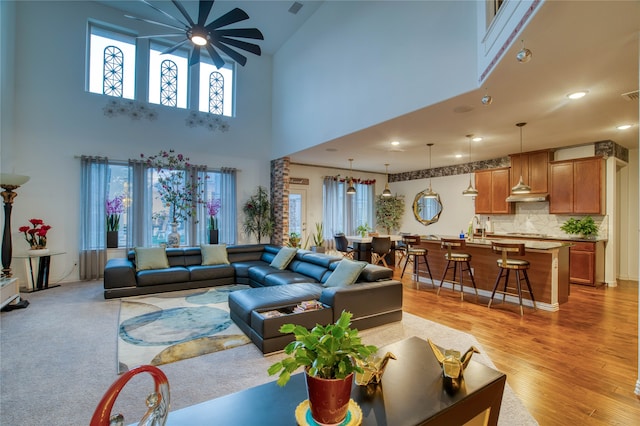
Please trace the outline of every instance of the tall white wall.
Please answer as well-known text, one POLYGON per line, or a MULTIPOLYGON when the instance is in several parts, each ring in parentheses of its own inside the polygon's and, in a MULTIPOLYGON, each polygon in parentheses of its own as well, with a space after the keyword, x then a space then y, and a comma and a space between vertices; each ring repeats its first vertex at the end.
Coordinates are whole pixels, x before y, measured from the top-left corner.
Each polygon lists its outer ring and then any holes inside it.
POLYGON ((390 2, 362 1, 325 1, 296 34, 285 43, 274 56, 273 103, 273 157, 280 157, 336 138, 427 106, 477 88, 476 63, 476 3, 468 1, 396 1, 390 2))
MULTIPOLYGON (((74 280, 78 275, 73 266, 78 258, 79 237, 80 191, 80 162, 77 155, 100 155, 121 160, 155 154, 163 149, 174 149, 189 156, 194 163, 213 167, 238 167, 238 209, 258 185, 269 182, 271 118, 270 113, 271 88, 263 82, 271 80, 271 57, 251 55, 245 67, 238 66, 236 108, 237 117, 228 119, 230 130, 224 133, 210 131, 203 127, 188 127, 185 122, 189 111, 150 105, 158 114, 157 120, 133 120, 127 116, 107 117, 103 111, 108 97, 85 92, 85 60, 87 20, 92 18, 133 29, 138 22, 123 17, 123 13, 93 2, 22 1, 15 4, 15 38, 2 26, 2 38, 9 37, 15 41, 15 60, 12 65, 15 79, 8 79, 10 73, 2 73, 3 85, 15 87, 15 99, 8 112, 6 106, 2 111, 2 129, 8 124, 13 130, 11 139, 2 139, 2 169, 30 176, 31 180, 19 189, 12 215, 14 254, 28 248, 17 228, 31 218, 42 218, 53 227, 47 239, 50 249, 67 253, 52 260, 51 280, 74 280)), ((239 242, 245 242, 238 215, 239 242)), ((13 267, 19 266, 14 258, 13 267)))

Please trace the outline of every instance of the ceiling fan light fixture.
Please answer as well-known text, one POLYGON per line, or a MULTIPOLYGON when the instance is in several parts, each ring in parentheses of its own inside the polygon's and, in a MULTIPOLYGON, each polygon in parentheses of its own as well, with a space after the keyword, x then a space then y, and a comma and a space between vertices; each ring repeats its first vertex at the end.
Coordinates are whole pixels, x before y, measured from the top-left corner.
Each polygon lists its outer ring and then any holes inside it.
POLYGON ((202 35, 199 33, 191 33, 190 40, 196 45, 201 46, 205 46, 208 42, 207 37, 206 35, 202 35))

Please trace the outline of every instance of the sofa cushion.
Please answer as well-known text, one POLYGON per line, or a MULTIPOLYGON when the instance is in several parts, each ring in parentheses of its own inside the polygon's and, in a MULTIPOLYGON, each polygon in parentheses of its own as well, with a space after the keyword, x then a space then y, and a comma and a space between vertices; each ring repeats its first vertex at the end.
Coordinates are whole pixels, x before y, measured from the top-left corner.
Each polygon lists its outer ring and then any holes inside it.
POLYGON ((353 261, 346 259, 342 259, 331 275, 322 286, 329 287, 343 287, 355 283, 362 271, 368 263, 366 262, 353 261))
POLYGON ((202 260, 202 265, 216 265, 229 264, 229 262, 226 248, 226 244, 202 244, 200 245, 202 260))
POLYGON ((163 269, 145 270, 137 272, 137 286, 149 286, 161 284, 168 284, 186 282, 190 281, 190 272, 184 267, 179 266, 175 267, 171 267, 163 269))
POLYGON ((294 257, 296 255, 297 249, 292 247, 282 247, 273 259, 269 265, 273 267, 282 270, 286 269, 286 268, 294 257))
POLYGON ((230 265, 222 264, 220 265, 193 265, 186 267, 190 274, 190 281, 195 281, 210 280, 224 278, 235 277, 235 269, 230 265))
POLYGON ((286 272, 285 271, 273 267, 269 265, 255 265, 257 266, 250 267, 248 271, 248 275, 250 279, 256 282, 260 283, 264 283, 266 277, 270 274, 274 274, 286 272))
POLYGON ((163 247, 137 247, 134 249, 135 253, 135 263, 137 271, 161 269, 169 268, 169 264, 165 250, 163 247))
POLYGON ((314 283, 319 281, 313 278, 306 275, 286 270, 280 273, 276 273, 270 274, 265 277, 263 282, 264 286, 272 286, 292 284, 303 283, 314 283))

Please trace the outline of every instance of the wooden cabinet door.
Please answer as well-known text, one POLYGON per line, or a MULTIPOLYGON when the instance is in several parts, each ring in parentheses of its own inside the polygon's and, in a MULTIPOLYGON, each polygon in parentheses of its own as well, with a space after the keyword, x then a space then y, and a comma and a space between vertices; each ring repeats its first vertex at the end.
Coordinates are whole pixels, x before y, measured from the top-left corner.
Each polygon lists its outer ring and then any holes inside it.
POLYGON ((583 251, 572 247, 570 250, 570 282, 573 283, 595 286, 595 251, 583 251))
POLYGON ((574 173, 573 166, 573 160, 565 161, 555 162, 550 165, 550 174, 549 195, 550 199, 549 212, 553 214, 569 214, 573 213, 574 195, 574 190, 573 177, 574 173))
POLYGON ((525 181, 531 188, 531 193, 546 193, 550 190, 548 188, 549 162, 551 151, 543 151, 533 152, 529 153, 528 176, 529 181, 525 181))
POLYGON ((492 214, 492 174, 491 170, 475 171, 475 186, 478 192, 478 194, 475 199, 475 214, 492 214))
POLYGON ((574 160, 573 170, 574 176, 574 205, 573 212, 581 214, 601 214, 603 209, 602 194, 603 196, 602 185, 602 160, 600 157, 574 160))
POLYGON ((491 175, 492 179, 492 183, 491 185, 492 189, 491 206, 493 214, 507 214, 511 213, 512 205, 511 203, 506 202, 506 198, 510 195, 510 171, 507 167, 503 169, 499 169, 493 170, 491 175))

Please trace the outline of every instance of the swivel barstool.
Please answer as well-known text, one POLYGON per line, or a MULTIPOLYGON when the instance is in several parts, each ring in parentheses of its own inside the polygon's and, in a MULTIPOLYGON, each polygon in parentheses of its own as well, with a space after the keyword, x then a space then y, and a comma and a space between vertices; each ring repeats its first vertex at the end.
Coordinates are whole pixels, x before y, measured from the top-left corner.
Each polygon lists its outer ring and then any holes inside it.
POLYGON ((406 258, 401 277, 402 279, 408 263, 413 262, 414 275, 416 282, 419 282, 419 258, 423 259, 430 277, 432 285, 435 285, 429 265, 427 257, 428 251, 426 248, 418 247, 413 247, 420 242, 420 236, 414 235, 403 235, 403 241, 406 245, 406 258))
POLYGON ((503 294, 503 303, 507 294, 512 295, 516 294, 508 292, 508 286, 509 274, 511 270, 515 270, 516 274, 516 288, 519 301, 521 317, 523 315, 523 307, 521 282, 524 278, 533 304, 533 308, 537 309, 536 304, 528 276, 527 271, 531 264, 525 259, 515 259, 506 257, 508 253, 513 253, 514 255, 525 256, 525 247, 523 243, 506 243, 492 242, 492 252, 501 254, 501 258, 497 260, 497 264, 500 270, 496 280, 488 306, 490 308, 496 292, 503 294), (503 291, 497 291, 500 281, 504 274, 505 279, 503 291))
POLYGON ((449 269, 453 269, 453 276, 451 281, 452 285, 452 290, 455 291, 455 285, 460 284, 460 297, 462 301, 464 296, 463 281, 463 272, 467 272, 470 278, 477 297, 478 297, 478 293, 473 274, 470 266, 471 256, 469 253, 461 252, 453 252, 452 248, 463 250, 466 248, 466 240, 462 239, 451 239, 441 238, 441 248, 446 248, 448 252, 444 255, 447 262, 437 293, 438 296, 439 294, 449 269), (456 281, 456 275, 459 270, 460 282, 456 281))

